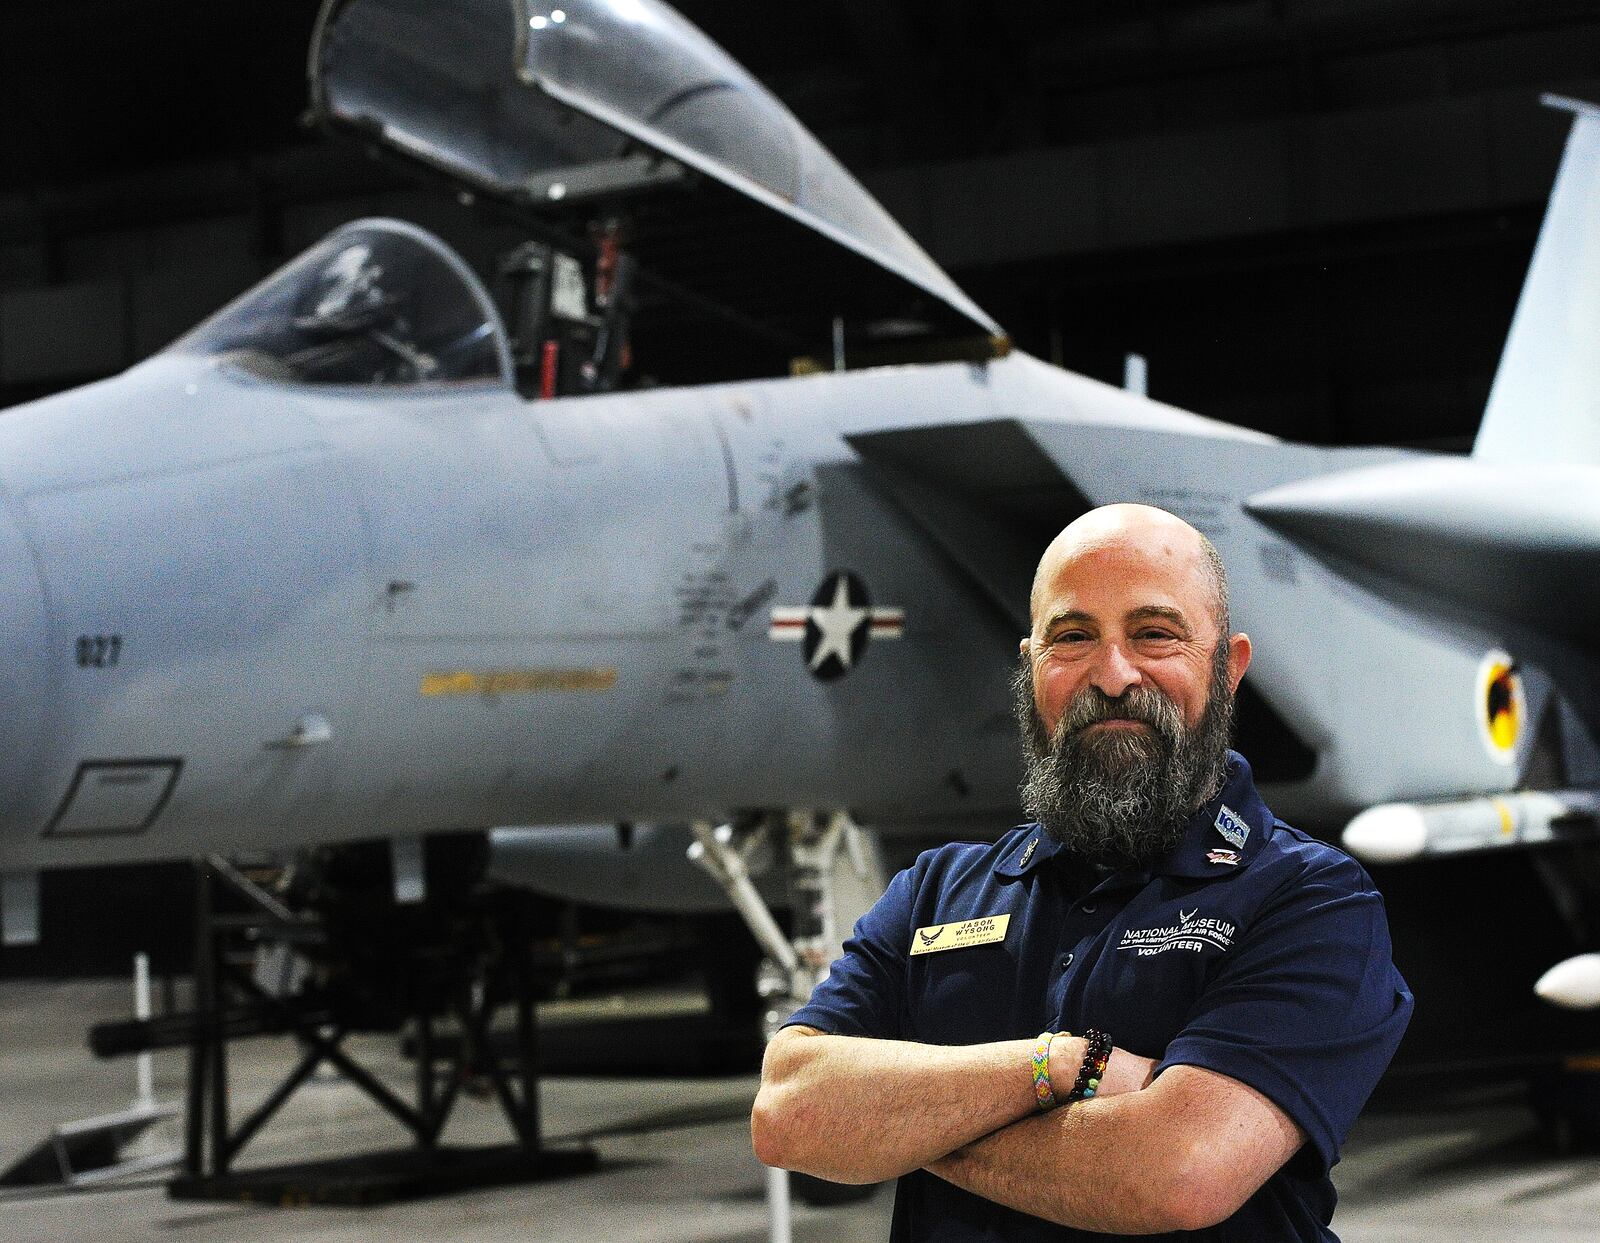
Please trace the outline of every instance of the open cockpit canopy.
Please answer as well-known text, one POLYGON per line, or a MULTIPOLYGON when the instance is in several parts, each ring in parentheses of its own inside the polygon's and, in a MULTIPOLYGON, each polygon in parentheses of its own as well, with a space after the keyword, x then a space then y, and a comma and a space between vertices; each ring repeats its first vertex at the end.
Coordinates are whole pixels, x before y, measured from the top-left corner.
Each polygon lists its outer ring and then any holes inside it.
MULTIPOLYGON (((670 198, 671 213, 642 214, 631 243, 645 269, 718 298, 716 269, 745 229, 751 236, 747 253, 770 265, 769 287, 807 287, 834 314, 924 323, 937 335, 996 335, 1000 330, 778 101, 704 34, 657 0, 324 0, 309 61, 313 114, 324 124, 426 165, 478 193, 557 219, 581 205, 670 198)), ((813 306, 776 305, 770 289, 751 317, 782 323, 785 310, 826 331, 827 319, 813 306)))
POLYGON ((169 347, 171 351, 216 357, 264 378, 309 384, 396 386, 471 383, 512 384, 510 354, 500 316, 478 278, 449 247, 421 228, 396 220, 366 219, 343 226, 169 347))

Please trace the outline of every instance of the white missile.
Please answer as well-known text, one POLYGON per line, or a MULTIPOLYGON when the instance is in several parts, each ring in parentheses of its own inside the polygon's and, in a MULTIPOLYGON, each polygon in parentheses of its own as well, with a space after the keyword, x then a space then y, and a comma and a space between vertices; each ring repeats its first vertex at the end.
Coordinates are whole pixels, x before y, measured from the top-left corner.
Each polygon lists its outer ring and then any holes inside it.
POLYGON ((1575 1010, 1588 1010, 1600 1008, 1600 953, 1586 953, 1568 959, 1554 966, 1544 973, 1533 987, 1541 999, 1560 1007, 1575 1010))
POLYGON ((1566 839, 1577 828, 1595 829, 1600 823, 1600 794, 1587 790, 1519 791, 1447 802, 1380 804, 1354 816, 1342 834, 1343 845, 1356 857, 1371 863, 1398 863, 1428 855, 1451 854, 1510 846, 1524 846, 1566 839))

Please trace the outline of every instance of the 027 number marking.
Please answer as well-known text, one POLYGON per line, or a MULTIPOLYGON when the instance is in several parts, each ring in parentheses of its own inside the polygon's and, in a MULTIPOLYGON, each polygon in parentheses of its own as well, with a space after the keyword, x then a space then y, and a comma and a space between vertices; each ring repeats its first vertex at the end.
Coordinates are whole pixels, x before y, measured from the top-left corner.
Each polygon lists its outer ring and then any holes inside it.
POLYGON ((114 667, 118 664, 122 642, 121 635, 83 635, 76 640, 76 663, 81 668, 107 668, 114 667))

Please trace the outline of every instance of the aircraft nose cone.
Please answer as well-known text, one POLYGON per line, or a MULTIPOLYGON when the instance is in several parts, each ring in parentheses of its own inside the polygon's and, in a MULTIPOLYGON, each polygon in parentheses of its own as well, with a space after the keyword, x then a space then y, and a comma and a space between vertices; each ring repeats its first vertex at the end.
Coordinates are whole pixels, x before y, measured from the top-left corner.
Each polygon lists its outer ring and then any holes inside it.
POLYGON ((25 844, 36 840, 43 813, 38 758, 55 715, 49 681, 48 632, 44 597, 35 552, 24 535, 15 501, 0 483, 0 870, 24 867, 29 861, 20 856, 25 844))

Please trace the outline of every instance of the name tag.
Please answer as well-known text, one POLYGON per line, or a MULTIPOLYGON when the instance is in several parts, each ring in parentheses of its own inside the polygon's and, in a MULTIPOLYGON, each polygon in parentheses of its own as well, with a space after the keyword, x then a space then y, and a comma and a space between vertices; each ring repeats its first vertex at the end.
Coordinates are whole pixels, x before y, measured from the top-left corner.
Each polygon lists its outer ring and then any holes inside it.
POLYGON ((1011 915, 1004 914, 920 928, 915 931, 910 952, 913 956, 1000 942, 1004 940, 1011 915))

